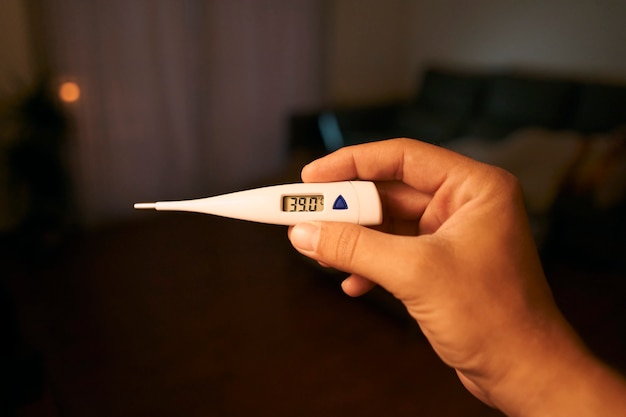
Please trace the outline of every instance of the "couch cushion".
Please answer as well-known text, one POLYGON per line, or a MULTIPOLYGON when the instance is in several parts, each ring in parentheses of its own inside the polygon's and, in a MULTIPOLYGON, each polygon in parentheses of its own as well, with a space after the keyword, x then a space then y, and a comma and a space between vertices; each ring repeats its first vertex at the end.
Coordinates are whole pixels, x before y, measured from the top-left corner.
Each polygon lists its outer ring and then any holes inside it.
POLYGON ((461 132, 466 120, 462 115, 452 112, 435 112, 421 109, 415 106, 408 106, 400 109, 397 113, 393 128, 392 135, 396 137, 408 137, 418 139, 432 143, 440 143, 457 137, 461 132))
POLYGON ((424 76, 418 95, 414 104, 421 109, 433 113, 444 113, 453 114, 463 117, 468 117, 476 109, 480 99, 481 92, 484 86, 485 76, 476 74, 448 71, 437 69, 429 69, 424 76))
POLYGON ((622 125, 626 125, 626 87, 622 87, 596 84, 585 84, 580 87, 579 93, 578 106, 574 113, 573 127, 584 132, 607 132, 622 125))
POLYGON ((464 129, 463 136, 479 137, 480 138, 492 140, 500 140, 522 127, 519 123, 513 122, 507 120, 483 117, 475 118, 467 122, 464 129))
POLYGON ((508 75, 495 76, 489 84, 486 93, 483 110, 483 117, 519 126, 536 126, 552 128, 558 128, 564 126, 566 119, 566 115, 572 105, 575 91, 573 83, 556 80, 508 75))

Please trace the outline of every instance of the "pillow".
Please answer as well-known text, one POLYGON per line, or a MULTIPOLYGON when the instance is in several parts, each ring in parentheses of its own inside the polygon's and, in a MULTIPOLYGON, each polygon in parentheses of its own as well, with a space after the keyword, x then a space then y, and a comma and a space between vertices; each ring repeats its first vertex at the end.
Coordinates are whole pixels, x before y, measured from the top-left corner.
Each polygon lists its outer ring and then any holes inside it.
POLYGON ((515 175, 519 180, 523 190, 529 213, 536 215, 546 215, 559 194, 580 154, 583 143, 583 136, 577 132, 569 131, 560 131, 536 128, 528 128, 518 130, 496 142, 483 139, 462 139, 453 142, 446 147, 483 162, 503 168, 515 175))
POLYGON ((575 168, 570 178, 570 187, 575 194, 591 197, 596 206, 602 208, 610 208, 618 205, 626 199, 626 129, 622 128, 607 134, 589 135, 585 141, 583 150, 575 168))

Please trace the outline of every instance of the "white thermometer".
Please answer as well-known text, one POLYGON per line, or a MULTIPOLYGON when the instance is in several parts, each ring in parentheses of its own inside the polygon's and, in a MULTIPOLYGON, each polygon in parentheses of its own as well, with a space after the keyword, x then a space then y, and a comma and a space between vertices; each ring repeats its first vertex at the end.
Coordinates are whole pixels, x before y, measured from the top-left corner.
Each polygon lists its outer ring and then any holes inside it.
POLYGON ((347 222, 365 225, 377 225, 382 223, 382 210, 380 198, 376 187, 373 182, 363 181, 346 181, 342 182, 318 183, 301 183, 278 185, 242 191, 200 199, 177 201, 164 201, 152 203, 138 203, 133 206, 137 209, 153 209, 161 211, 183 211, 203 213, 244 220, 281 225, 294 225, 300 222, 315 220, 347 222))

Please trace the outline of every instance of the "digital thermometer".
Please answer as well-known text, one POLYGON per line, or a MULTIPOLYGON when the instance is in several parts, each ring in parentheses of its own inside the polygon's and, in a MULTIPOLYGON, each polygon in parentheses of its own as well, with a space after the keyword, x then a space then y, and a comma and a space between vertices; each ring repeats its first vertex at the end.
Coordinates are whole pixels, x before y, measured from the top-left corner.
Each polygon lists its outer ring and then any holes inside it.
POLYGON ((300 222, 315 220, 347 222, 365 225, 379 225, 382 221, 382 210, 380 198, 376 187, 373 182, 363 181, 345 181, 326 183, 301 183, 278 185, 242 191, 200 199, 177 201, 164 201, 152 203, 138 203, 133 206, 137 209, 153 209, 161 211, 183 211, 203 213, 244 220, 281 225, 294 225, 300 222))

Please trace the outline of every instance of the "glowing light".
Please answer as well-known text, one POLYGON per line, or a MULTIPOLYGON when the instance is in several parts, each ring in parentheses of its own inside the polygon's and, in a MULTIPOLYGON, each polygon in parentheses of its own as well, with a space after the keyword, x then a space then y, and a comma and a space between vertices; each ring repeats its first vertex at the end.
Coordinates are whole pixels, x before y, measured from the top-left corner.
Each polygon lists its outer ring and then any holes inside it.
POLYGON ((62 101, 69 103, 76 102, 80 97, 80 88, 76 83, 72 82, 65 82, 60 85, 59 90, 59 96, 62 101))

